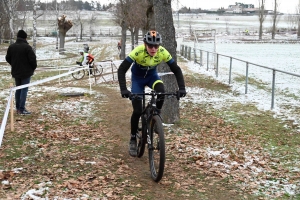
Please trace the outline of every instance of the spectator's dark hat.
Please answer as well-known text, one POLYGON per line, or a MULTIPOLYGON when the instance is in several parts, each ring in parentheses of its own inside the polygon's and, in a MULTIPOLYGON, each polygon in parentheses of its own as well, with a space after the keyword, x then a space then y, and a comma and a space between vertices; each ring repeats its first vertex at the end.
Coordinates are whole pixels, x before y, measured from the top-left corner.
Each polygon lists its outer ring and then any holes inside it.
POLYGON ((17 37, 25 39, 27 38, 27 33, 23 30, 19 30, 17 34, 17 37))

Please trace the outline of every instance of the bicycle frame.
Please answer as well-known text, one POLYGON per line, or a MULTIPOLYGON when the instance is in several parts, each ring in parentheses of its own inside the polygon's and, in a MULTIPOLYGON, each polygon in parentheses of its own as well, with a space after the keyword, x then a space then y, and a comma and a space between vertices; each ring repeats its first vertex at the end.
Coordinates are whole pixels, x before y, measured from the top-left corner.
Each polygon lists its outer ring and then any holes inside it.
POLYGON ((137 156, 142 157, 144 153, 146 143, 148 148, 150 169, 152 179, 156 182, 160 181, 163 175, 164 170, 165 156, 165 142, 162 121, 162 119, 156 108, 156 102, 160 100, 155 97, 158 95, 168 95, 177 96, 177 93, 156 93, 153 89, 150 93, 146 93, 134 94, 129 99, 139 98, 143 96, 142 100, 142 104, 143 110, 141 116, 142 124, 142 128, 138 130, 137 136, 138 142, 137 156), (151 96, 146 106, 146 95, 150 95, 151 96))
POLYGON ((88 68, 84 66, 80 66, 82 69, 82 71, 79 71, 75 73, 72 73, 72 75, 74 79, 78 80, 82 79, 85 75, 85 74, 89 75, 93 75, 94 77, 101 76, 103 71, 103 69, 101 65, 96 66, 93 62, 92 67, 93 68, 88 68), (94 73, 90 74, 90 70, 94 71, 92 72, 94 73))

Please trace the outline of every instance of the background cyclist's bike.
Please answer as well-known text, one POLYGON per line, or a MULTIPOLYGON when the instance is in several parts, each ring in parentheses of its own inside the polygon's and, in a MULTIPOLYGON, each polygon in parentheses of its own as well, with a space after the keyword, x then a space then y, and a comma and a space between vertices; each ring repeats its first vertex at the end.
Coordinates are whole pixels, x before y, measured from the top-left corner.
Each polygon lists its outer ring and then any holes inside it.
POLYGON ((153 90, 148 93, 139 93, 131 95, 130 99, 139 98, 143 98, 143 110, 140 121, 141 125, 137 132, 137 157, 142 157, 144 153, 146 144, 147 144, 149 157, 150 170, 152 179, 156 182, 160 181, 162 177, 164 172, 165 158, 165 143, 164 132, 163 128, 162 119, 160 115, 157 111, 156 105, 156 101, 160 101, 159 100, 156 95, 160 95, 175 96, 179 101, 179 97, 177 93, 157 93, 153 90), (145 98, 146 94, 151 96, 147 105, 145 105, 145 98))
MULTIPOLYGON (((84 69, 84 67, 83 66, 79 66, 83 68, 83 69, 77 72, 72 73, 72 75, 74 79, 78 80, 82 79, 86 74, 88 76, 89 75, 89 71, 88 70, 90 69, 84 69)), ((103 70, 102 66, 99 64, 94 64, 93 62, 92 66, 93 66, 92 70, 92 74, 90 75, 97 77, 95 76, 100 76, 102 74, 103 70)))

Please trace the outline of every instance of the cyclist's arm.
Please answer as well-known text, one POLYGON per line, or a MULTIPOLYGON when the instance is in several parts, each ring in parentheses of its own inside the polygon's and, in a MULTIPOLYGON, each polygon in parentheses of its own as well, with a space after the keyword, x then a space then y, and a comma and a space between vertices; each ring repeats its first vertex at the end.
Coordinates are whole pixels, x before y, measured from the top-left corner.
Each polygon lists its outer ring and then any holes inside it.
POLYGON ((91 54, 88 55, 89 61, 88 59, 89 63, 90 65, 94 60, 94 56, 91 54))
POLYGON ((82 63, 84 59, 83 55, 81 58, 80 56, 79 62, 82 63))
POLYGON ((130 67, 132 63, 133 62, 131 62, 126 58, 121 64, 118 70, 118 77, 120 89, 122 92, 122 90, 126 90, 127 89, 126 84, 126 77, 125 75, 128 70, 130 67))
POLYGON ((170 68, 170 69, 174 74, 176 78, 178 85, 179 89, 185 89, 185 84, 183 74, 181 68, 179 67, 174 59, 171 59, 171 60, 167 62, 167 63, 170 68))

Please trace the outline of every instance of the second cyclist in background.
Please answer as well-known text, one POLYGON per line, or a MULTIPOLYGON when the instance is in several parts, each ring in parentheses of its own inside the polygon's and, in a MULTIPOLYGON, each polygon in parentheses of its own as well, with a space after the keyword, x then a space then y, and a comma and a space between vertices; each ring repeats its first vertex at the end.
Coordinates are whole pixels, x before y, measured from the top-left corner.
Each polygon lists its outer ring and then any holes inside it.
POLYGON ((94 56, 91 54, 84 52, 83 50, 79 50, 79 52, 81 56, 80 60, 75 63, 81 65, 79 66, 85 65, 89 65, 90 73, 91 74, 92 74, 93 64, 92 64, 94 60, 94 56))

